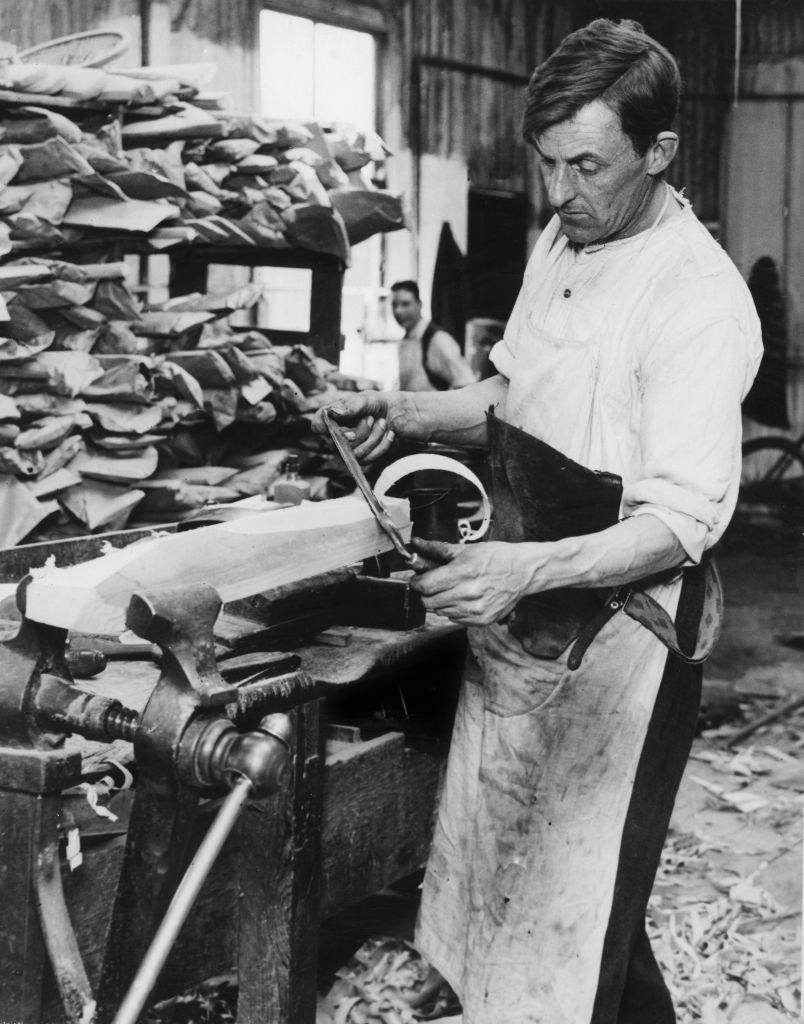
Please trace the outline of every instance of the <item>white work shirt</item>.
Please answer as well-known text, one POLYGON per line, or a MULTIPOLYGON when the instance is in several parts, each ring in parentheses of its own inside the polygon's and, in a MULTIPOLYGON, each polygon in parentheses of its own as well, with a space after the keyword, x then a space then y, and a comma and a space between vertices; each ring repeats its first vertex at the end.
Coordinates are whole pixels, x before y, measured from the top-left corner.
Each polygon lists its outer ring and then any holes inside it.
POLYGON ((697 219, 688 204, 674 193, 683 210, 651 230, 629 238, 579 249, 568 243, 555 217, 540 237, 527 267, 522 287, 502 341, 491 351, 491 361, 510 382, 504 418, 590 468, 618 473, 625 482, 621 515, 654 514, 672 529, 694 562, 720 538, 736 504, 741 462, 741 401, 750 386, 762 355, 761 330, 748 289, 732 262, 697 219))

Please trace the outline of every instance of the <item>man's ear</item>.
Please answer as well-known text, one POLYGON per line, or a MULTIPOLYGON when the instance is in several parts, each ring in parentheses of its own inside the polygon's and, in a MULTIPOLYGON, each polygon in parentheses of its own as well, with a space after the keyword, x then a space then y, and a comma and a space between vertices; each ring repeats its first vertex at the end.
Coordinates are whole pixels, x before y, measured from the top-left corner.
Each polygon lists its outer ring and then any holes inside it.
POLYGON ((654 176, 662 173, 667 168, 674 158, 678 149, 679 141, 677 133, 666 131, 659 134, 647 152, 647 173, 654 176))

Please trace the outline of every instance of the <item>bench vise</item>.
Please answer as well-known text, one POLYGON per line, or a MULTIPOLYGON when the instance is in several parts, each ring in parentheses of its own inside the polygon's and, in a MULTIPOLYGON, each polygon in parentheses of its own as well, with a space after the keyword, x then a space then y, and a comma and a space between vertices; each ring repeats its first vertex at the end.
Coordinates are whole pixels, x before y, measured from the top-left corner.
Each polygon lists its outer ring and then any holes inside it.
POLYGON ((66 631, 25 619, 25 580, 18 589, 18 605, 23 617, 17 635, 0 646, 0 888, 6 905, 5 923, 0 929, 0 1018, 18 1024, 41 1024, 45 995, 55 982, 65 1019, 71 1024, 135 1021, 195 896, 247 798, 263 799, 287 783, 293 763, 293 723, 279 708, 289 707, 288 696, 306 691, 312 683, 302 672, 279 662, 280 675, 260 681, 242 701, 240 688, 225 683, 216 666, 213 628, 222 603, 212 586, 175 587, 132 596, 126 626, 161 650, 161 677, 141 713, 74 685, 65 660, 66 631), (137 764, 137 785, 102 968, 94 994, 79 949, 63 891, 60 858, 61 791, 81 781, 81 757, 64 743, 72 733, 94 740, 131 740, 137 764), (201 798, 217 798, 229 794, 186 874, 190 828, 201 798))

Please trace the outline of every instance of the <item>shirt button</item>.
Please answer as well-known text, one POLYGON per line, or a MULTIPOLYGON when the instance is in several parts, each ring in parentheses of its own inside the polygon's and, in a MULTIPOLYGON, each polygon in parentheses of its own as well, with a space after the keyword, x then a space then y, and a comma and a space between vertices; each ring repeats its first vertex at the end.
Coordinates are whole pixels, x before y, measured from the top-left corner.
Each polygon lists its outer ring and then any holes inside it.
POLYGON ((570 288, 566 288, 563 292, 563 297, 566 298, 570 298, 572 293, 570 288))

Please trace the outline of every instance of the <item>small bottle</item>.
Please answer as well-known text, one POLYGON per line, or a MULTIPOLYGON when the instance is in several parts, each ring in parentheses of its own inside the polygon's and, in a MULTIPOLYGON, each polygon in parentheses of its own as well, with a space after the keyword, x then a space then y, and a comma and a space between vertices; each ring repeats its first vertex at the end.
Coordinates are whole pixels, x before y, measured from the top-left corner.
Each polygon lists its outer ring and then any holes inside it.
POLYGON ((310 497, 311 486, 309 482, 299 477, 298 469, 299 465, 299 454, 290 454, 285 462, 283 475, 275 481, 273 491, 273 500, 280 504, 297 505, 310 497))

